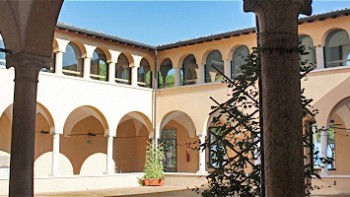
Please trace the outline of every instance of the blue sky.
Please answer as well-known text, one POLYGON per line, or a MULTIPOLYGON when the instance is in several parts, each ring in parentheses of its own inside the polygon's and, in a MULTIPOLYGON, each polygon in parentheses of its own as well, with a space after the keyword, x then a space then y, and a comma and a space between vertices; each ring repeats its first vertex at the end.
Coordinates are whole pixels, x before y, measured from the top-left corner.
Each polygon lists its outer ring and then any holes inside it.
MULTIPOLYGON (((254 14, 250 13, 244 13, 242 1, 162 1, 87 1, 65 0, 58 21, 66 24, 88 29, 151 45, 158 45, 210 35, 255 26, 254 14)), ((321 13, 344 8, 350 8, 350 1, 321 1, 314 0, 313 5, 313 14, 321 13)))

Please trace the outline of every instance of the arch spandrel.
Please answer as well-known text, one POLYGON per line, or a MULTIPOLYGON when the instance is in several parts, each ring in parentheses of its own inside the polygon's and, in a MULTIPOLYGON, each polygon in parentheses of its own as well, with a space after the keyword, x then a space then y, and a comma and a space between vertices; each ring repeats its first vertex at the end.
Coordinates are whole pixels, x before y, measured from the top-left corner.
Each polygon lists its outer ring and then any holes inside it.
POLYGON ((81 106, 72 111, 68 116, 64 124, 63 131, 64 136, 69 136, 71 133, 75 125, 82 120, 91 116, 95 118, 102 126, 104 131, 103 130, 104 135, 109 135, 109 126, 107 121, 105 117, 101 111, 96 108, 91 106, 85 105, 86 106, 81 106))
MULTIPOLYGON (((152 136, 153 129, 153 125, 149 117, 143 113, 138 111, 133 111, 131 112, 130 112, 121 116, 116 127, 116 128, 120 125, 129 120, 132 120, 135 126, 137 133, 138 135, 138 133, 143 126, 145 126, 150 136, 152 136)), ((115 130, 114 136, 117 136, 117 130, 115 130)))
POLYGON ((197 134, 195 125, 191 117, 186 113, 182 111, 176 110, 169 112, 163 116, 160 120, 161 120, 158 124, 156 130, 156 136, 160 137, 160 132, 164 126, 165 126, 172 120, 176 122, 182 126, 187 130, 189 136, 191 137, 195 137, 197 134))

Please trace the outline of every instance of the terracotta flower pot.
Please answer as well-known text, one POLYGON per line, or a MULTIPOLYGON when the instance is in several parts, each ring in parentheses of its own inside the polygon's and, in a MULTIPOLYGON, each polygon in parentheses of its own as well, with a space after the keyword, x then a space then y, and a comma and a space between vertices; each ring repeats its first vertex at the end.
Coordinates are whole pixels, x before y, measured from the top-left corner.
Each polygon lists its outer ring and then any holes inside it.
POLYGON ((162 186, 164 183, 164 179, 145 179, 144 181, 144 185, 147 186, 162 186))

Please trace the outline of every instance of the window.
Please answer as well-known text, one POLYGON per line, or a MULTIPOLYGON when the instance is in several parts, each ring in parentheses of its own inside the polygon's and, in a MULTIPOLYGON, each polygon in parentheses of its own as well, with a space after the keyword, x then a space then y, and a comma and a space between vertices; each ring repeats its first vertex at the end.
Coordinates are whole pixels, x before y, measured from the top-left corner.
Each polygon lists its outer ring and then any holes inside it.
POLYGON ((176 129, 163 129, 161 132, 160 144, 161 143, 162 143, 164 148, 165 157, 164 164, 164 171, 167 172, 176 172, 177 162, 177 134, 176 129))
POLYGON ((223 81, 224 77, 213 68, 212 65, 213 65, 217 68, 223 73, 224 73, 224 63, 222 59, 222 56, 219 50, 214 50, 208 54, 205 67, 205 82, 207 83, 212 82, 223 81))
POLYGON ((106 62, 106 57, 104 53, 101 49, 97 48, 94 52, 91 61, 90 78, 93 79, 103 81, 107 81, 108 79, 108 66, 106 62))
POLYGON ((231 63, 231 78, 233 79, 237 77, 237 76, 241 74, 241 70, 240 67, 246 63, 246 59, 248 55, 249 57, 249 50, 247 46, 243 45, 235 49, 235 51, 234 51, 231 63))
POLYGON ((144 58, 143 58, 140 63, 140 67, 138 69, 138 84, 140 87, 144 87, 151 88, 152 86, 152 72, 148 61, 144 58))
POLYGON ((225 131, 223 128, 224 127, 217 126, 213 126, 208 128, 209 132, 208 133, 210 147, 209 150, 209 168, 217 168, 220 166, 221 166, 225 165, 225 160, 227 152, 226 146, 224 144, 222 139, 220 139, 225 131))
POLYGON ((347 32, 343 30, 335 30, 331 32, 330 32, 326 39, 324 54, 325 52, 325 67, 331 67, 344 66, 349 65, 349 61, 348 58, 350 51, 350 45, 349 36, 347 32))
POLYGON ((82 77, 83 75, 83 71, 82 73, 83 67, 83 60, 81 56, 81 53, 78 47, 78 46, 71 42, 67 45, 66 50, 66 51, 63 55, 63 66, 62 70, 64 75, 79 77, 82 77))
POLYGON ((129 66, 129 61, 125 55, 124 54, 120 54, 118 58, 118 63, 117 61, 116 68, 115 81, 118 83, 122 84, 126 84, 130 85, 131 83, 131 69, 129 66))
POLYGON ((194 56, 195 55, 188 55, 184 60, 184 62, 182 68, 183 74, 181 82, 182 82, 182 85, 189 85, 196 84, 197 76, 196 69, 198 69, 198 65, 196 64, 196 60, 194 56))

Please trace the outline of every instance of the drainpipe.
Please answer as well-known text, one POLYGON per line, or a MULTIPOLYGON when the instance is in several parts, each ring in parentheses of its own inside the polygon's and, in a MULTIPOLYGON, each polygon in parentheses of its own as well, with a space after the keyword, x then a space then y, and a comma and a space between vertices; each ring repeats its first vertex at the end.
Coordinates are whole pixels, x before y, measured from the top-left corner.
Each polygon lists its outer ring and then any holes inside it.
POLYGON ((155 143, 155 145, 158 145, 158 142, 156 134, 156 126, 157 128, 156 119, 156 113, 157 108, 156 103, 157 105, 156 98, 156 91, 158 87, 158 80, 157 63, 157 49, 155 49, 155 57, 154 64, 155 62, 154 75, 153 79, 152 94, 152 113, 153 131, 153 143, 155 143))

